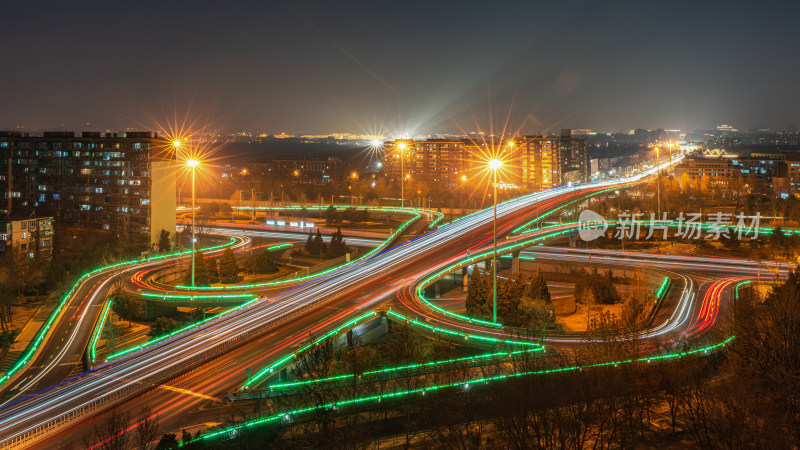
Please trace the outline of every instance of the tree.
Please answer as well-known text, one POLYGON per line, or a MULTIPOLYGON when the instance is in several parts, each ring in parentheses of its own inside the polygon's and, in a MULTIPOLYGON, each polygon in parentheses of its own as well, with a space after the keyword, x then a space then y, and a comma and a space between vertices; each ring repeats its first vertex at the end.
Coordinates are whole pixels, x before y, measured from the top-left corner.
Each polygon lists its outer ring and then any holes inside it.
POLYGON ((220 279, 217 262, 212 258, 204 258, 202 261, 202 265, 204 265, 206 270, 208 274, 208 283, 219 283, 220 279))
POLYGON ((156 446, 156 450, 171 450, 179 448, 179 443, 177 439, 177 435, 174 433, 167 433, 169 434, 164 434, 156 446))
POLYGON ((331 235, 331 239, 327 251, 328 257, 333 258, 337 257, 342 256, 347 252, 347 246, 343 238, 340 226, 336 232, 331 235))
POLYGON ((122 318, 128 321, 130 326, 133 319, 143 315, 145 311, 145 306, 142 300, 126 292, 122 288, 118 287, 111 294, 111 309, 122 318))
MULTIPOLYGON (((216 263, 210 261, 211 264, 207 264, 202 251, 195 251, 195 285, 200 286, 206 286, 211 282, 217 282, 212 280, 211 274, 209 272, 210 266, 213 265, 216 280, 218 281, 218 275, 216 275, 216 263)), ((191 285, 191 278, 192 270, 190 265, 184 277, 183 284, 186 285, 191 285)))
POLYGON ((236 259, 231 247, 227 247, 224 251, 219 263, 219 277, 222 283, 228 284, 237 282, 238 278, 239 268, 237 264, 236 259))
POLYGON ((318 256, 324 255, 326 250, 326 246, 323 239, 320 231, 318 227, 316 235, 314 239, 314 243, 313 247, 314 251, 313 255, 318 256))
POLYGON ((527 294, 532 300, 543 302, 546 304, 551 304, 551 296, 545 279, 541 270, 540 265, 533 276, 530 282, 527 294))
POLYGON ((278 270, 274 262, 274 260, 269 250, 265 250, 256 257, 254 268, 254 273, 264 274, 268 274, 277 272, 278 270))
POLYGON ((330 205, 327 209, 324 215, 327 224, 332 224, 341 221, 341 216, 333 205, 330 205))
POLYGON ((317 254, 314 243, 314 236, 311 230, 309 230, 309 234, 307 240, 306 239, 305 250, 310 254, 317 254))
POLYGON ((606 304, 613 304, 619 302, 621 299, 613 283, 613 273, 609 270, 605 275, 601 275, 595 272, 590 274, 583 272, 578 272, 579 277, 575 285, 574 294, 576 299, 586 298, 587 294, 586 291, 590 290, 592 294, 592 298, 596 301, 606 304))
POLYGON ((201 206, 201 211, 205 214, 212 214, 210 215, 216 214, 220 212, 220 204, 216 202, 211 202, 209 203, 201 206))
POLYGON ((151 325, 148 334, 151 338, 156 338, 161 336, 166 335, 180 328, 181 328, 182 324, 174 319, 167 317, 158 317, 151 325))
POLYGON ((160 232, 158 246, 159 252, 164 253, 169 252, 171 248, 170 236, 170 232, 163 229, 160 232))
POLYGON ((153 417, 152 410, 149 406, 143 406, 140 410, 137 420, 136 435, 136 446, 140 449, 145 449, 150 448, 151 442, 155 440, 158 434, 158 417, 153 417))
POLYGON ((497 294, 497 310, 498 318, 504 323, 515 324, 519 322, 519 313, 520 303, 529 286, 527 279, 521 271, 514 279, 498 279, 497 294))
POLYGON ((473 268, 468 286, 468 290, 465 302, 465 306, 467 315, 475 317, 490 317, 491 313, 491 307, 490 303, 492 295, 492 288, 491 283, 487 281, 476 265, 473 268))
POLYGON ((122 450, 128 448, 128 440, 131 434, 125 432, 128 426, 129 416, 127 412, 121 413, 115 408, 106 414, 105 419, 96 423, 93 435, 84 437, 83 447, 88 448, 100 448, 106 450, 122 450))

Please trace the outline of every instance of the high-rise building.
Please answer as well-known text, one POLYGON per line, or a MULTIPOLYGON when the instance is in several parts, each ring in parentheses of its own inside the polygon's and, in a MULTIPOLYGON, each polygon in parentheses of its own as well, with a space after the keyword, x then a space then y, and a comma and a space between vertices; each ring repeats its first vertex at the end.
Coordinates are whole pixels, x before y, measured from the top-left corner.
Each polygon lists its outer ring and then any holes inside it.
POLYGON ((160 232, 163 228, 175 236, 176 180, 177 165, 169 152, 161 151, 157 134, 152 132, 130 132, 120 136, 111 133, 85 132, 78 138, 73 132, 46 132, 39 137, 15 132, 0 132, 0 187, 6 200, 0 206, 0 214, 9 220, 26 217, 53 216, 57 230, 109 233, 122 237, 143 248, 158 242, 160 232))
POLYGON ((573 137, 570 129, 562 129, 560 136, 528 135, 515 140, 515 146, 518 156, 522 179, 522 184, 527 190, 538 191, 548 189, 570 183, 585 182, 589 180, 589 167, 586 146, 586 138, 573 137))
POLYGON ((413 178, 420 177, 429 182, 456 185, 461 176, 465 175, 473 159, 462 141, 442 139, 428 139, 424 141, 414 141, 407 139, 400 139, 383 143, 387 154, 383 169, 394 179, 399 179, 401 175, 401 166, 405 176, 413 178))

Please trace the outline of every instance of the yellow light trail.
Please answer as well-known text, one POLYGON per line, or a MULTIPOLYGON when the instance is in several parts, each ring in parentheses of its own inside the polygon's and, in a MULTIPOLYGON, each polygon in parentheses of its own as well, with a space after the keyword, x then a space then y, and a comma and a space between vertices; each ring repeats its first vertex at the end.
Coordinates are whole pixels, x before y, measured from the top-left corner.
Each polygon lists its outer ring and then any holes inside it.
POLYGON ((185 389, 179 388, 173 386, 165 385, 160 385, 159 388, 179 393, 196 397, 208 400, 217 401, 221 400, 218 398, 199 393, 185 389))

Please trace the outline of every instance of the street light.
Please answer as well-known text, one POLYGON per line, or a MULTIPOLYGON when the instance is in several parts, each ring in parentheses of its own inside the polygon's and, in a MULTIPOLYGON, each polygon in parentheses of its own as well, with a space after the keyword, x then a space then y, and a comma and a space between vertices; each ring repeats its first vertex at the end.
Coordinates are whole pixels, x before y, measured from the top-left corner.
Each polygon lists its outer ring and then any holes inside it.
POLYGON ((404 142, 400 142, 396 147, 400 150, 401 168, 401 208, 404 208, 404 182, 405 178, 404 167, 404 158, 403 151, 407 148, 407 144, 404 142))
POLYGON ((503 164, 501 160, 494 158, 488 161, 488 167, 492 170, 493 178, 493 202, 494 206, 493 229, 493 259, 492 263, 493 271, 493 321, 497 323, 497 227, 496 229, 497 221, 497 172, 503 164))
POLYGON ((199 161, 194 159, 190 159, 185 163, 191 168, 192 180, 192 232, 191 236, 192 250, 191 281, 191 286, 195 287, 195 254, 196 250, 195 229, 195 200, 196 202, 195 193, 195 168, 199 165, 199 161))
POLYGON ((657 170, 656 175, 657 173, 657 202, 658 218, 661 219, 660 198, 660 170, 661 172, 660 164, 660 160, 659 147, 655 147, 657 159, 657 170))

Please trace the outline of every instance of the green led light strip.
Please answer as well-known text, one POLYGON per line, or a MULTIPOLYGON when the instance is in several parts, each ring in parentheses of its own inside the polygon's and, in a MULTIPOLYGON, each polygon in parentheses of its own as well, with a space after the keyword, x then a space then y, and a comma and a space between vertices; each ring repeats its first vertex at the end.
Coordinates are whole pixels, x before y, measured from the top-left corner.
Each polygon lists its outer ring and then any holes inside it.
POLYGON ((616 190, 620 187, 614 187, 587 194, 582 196, 577 199, 563 205, 550 210, 545 213, 534 218, 519 226, 511 231, 511 234, 517 234, 521 232, 530 226, 540 221, 550 215, 558 211, 576 203, 584 201, 587 199, 611 190, 616 190))
MULTIPOLYGON (((106 361, 109 361, 138 350, 144 348, 168 338, 185 331, 201 325, 222 315, 223 314, 212 316, 198 322, 193 323, 172 332, 166 335, 161 336, 145 343, 113 354, 106 357, 106 361)), ((232 312, 245 307, 259 300, 259 296, 252 296, 251 300, 228 311, 226 313, 232 312)))
POLYGON ((752 283, 752 280, 748 280, 738 283, 735 287, 735 299, 738 300, 739 298, 740 288, 745 285, 752 283))
MULTIPOLYGON (((339 407, 370 402, 377 402, 387 399, 403 397, 414 394, 423 394, 453 387, 462 387, 467 388, 472 384, 496 382, 526 376, 543 375, 602 367, 615 366, 625 364, 669 360, 717 350, 734 340, 734 335, 722 342, 695 350, 641 358, 579 366, 573 366, 556 369, 550 369, 479 378, 468 381, 434 385, 424 388, 403 390, 382 394, 342 400, 321 405, 296 409, 258 419, 251 420, 241 424, 228 427, 202 435, 192 440, 194 442, 234 436, 237 431, 254 426, 265 425, 317 410, 335 409, 339 407)), ((178 446, 184 446, 181 442, 178 446)))
POLYGON ((452 336, 456 336, 465 340, 471 340, 487 342, 494 344, 514 345, 534 347, 539 347, 543 349, 542 345, 536 342, 519 341, 507 339, 502 339, 477 335, 454 331, 451 330, 433 326, 415 319, 413 320, 391 310, 387 311, 387 315, 393 316, 397 319, 404 321, 410 325, 427 329, 427 330, 452 336))
POLYGON ((151 298, 171 299, 192 300, 219 299, 232 299, 251 298, 253 294, 219 294, 202 296, 188 295, 160 294, 145 292, 140 294, 141 296, 151 298))
POLYGON ((500 352, 490 353, 438 361, 404 365, 369 371, 364 372, 360 374, 345 374, 324 378, 272 385, 266 387, 271 390, 285 389, 320 383, 352 378, 357 376, 361 377, 385 373, 399 372, 407 370, 432 367, 462 362, 469 362, 479 360, 491 360, 500 357, 508 357, 526 353, 542 352, 541 348, 536 349, 520 350, 509 352, 500 352))
POLYGON ((657 298, 657 299, 661 299, 662 295, 667 292, 668 288, 668 287, 671 283, 671 281, 669 277, 665 277, 661 285, 655 294, 657 298))
MULTIPOLYGON (((454 263, 429 276, 418 285, 416 290, 416 294, 419 299, 430 308, 438 312, 465 322, 494 327, 503 327, 502 323, 479 319, 465 315, 452 312, 433 304, 424 294, 423 290, 435 281, 435 279, 460 267, 468 266, 473 263, 484 259, 495 252, 492 250, 486 250, 454 263)), ((572 232, 572 228, 560 231, 537 237, 514 242, 498 248, 498 253, 511 251, 529 246, 534 243, 572 232)), ((554 225, 530 231, 526 234, 542 231, 550 228, 561 227, 568 225, 573 225, 577 226, 578 222, 554 225)))
POLYGON ((112 303, 112 299, 109 299, 104 306, 101 318, 94 330, 90 345, 90 362, 93 364, 96 358, 96 346, 104 326, 107 318, 108 312, 112 303))
MULTIPOLYGON (((406 210, 390 210, 382 208, 381 211, 398 212, 413 214, 412 218, 405 222, 380 245, 358 258, 350 262, 339 265, 314 274, 310 274, 305 276, 286 280, 268 282, 245 285, 239 285, 235 287, 244 289, 251 288, 271 286, 276 286, 310 280, 332 272, 348 265, 367 258, 384 249, 386 245, 407 229, 412 223, 421 217, 421 214, 412 209, 406 210)), ((223 289, 223 287, 203 286, 193 286, 177 285, 176 289, 193 290, 206 290, 223 289)), ((279 210, 285 208, 275 208, 279 210)))
POLYGON ((280 359, 276 362, 258 372, 243 384, 244 387, 249 387, 268 374, 272 373, 280 367, 289 363, 302 353, 326 339, 339 333, 343 330, 352 326, 366 319, 375 317, 379 314, 375 311, 371 311, 351 320, 314 340, 310 343, 302 347, 295 352, 280 359))
MULTIPOLYGON (((186 251, 154 256, 142 259, 137 259, 113 264, 92 270, 86 273, 79 278, 61 300, 59 304, 53 311, 48 318, 47 322, 41 328, 34 339, 20 358, 15 363, 0 379, 0 385, 5 383, 18 371, 26 365, 39 347, 55 321, 60 315, 63 310, 66 303, 83 281, 98 273, 125 266, 155 261, 191 253, 191 249, 186 251)), ((211 251, 232 245, 236 242, 236 238, 231 237, 228 243, 201 249, 204 251, 211 251)))

